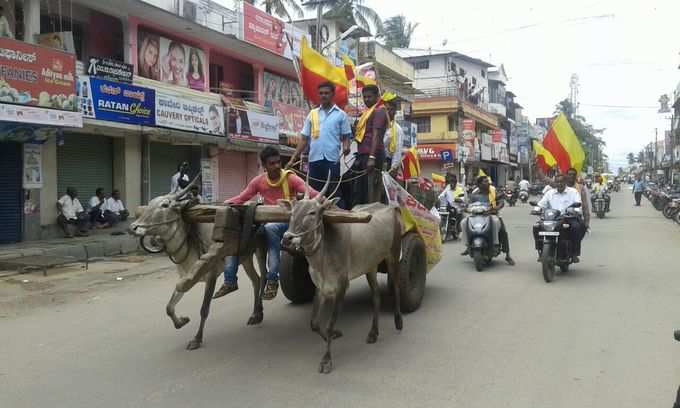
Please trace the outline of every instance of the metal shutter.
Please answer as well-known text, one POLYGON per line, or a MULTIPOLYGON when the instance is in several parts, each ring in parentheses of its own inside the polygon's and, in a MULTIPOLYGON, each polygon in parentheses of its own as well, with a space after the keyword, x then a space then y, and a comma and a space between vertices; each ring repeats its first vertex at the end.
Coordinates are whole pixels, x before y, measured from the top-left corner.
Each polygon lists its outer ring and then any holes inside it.
POLYGON ((217 199, 220 201, 236 196, 244 189, 248 182, 248 153, 233 151, 221 151, 218 157, 219 175, 219 189, 217 199))
POLYGON ((186 161, 190 163, 190 174, 193 178, 200 170, 200 161, 201 155, 200 146, 181 146, 164 143, 151 142, 149 150, 150 158, 150 192, 149 199, 169 193, 172 176, 177 172, 177 167, 181 162, 186 161))
POLYGON ((113 188, 113 140, 109 137, 97 135, 72 135, 66 134, 63 145, 57 147, 57 170, 58 198, 65 194, 67 187, 76 187, 81 203, 85 206, 98 187, 104 188, 106 196, 110 194, 113 188))
POLYGON ((22 160, 22 145, 18 143, 8 142, 6 143, 0 143, 0 174, 3 174, 0 178, 0 243, 4 243, 17 242, 21 240, 22 222, 22 173, 23 169, 22 160))

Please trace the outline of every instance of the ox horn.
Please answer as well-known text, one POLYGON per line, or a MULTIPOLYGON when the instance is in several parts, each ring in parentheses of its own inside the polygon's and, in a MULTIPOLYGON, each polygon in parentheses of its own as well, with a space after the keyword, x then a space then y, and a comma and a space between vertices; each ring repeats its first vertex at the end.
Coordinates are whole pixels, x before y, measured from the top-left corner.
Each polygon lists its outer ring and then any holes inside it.
POLYGON ((320 199, 324 196, 328 189, 330 185, 331 179, 331 170, 329 170, 327 180, 322 189, 319 193, 317 197, 317 200, 322 200, 320 199))
POLYGON ((310 172, 309 167, 308 169, 305 181, 305 191, 303 199, 308 199, 309 197, 309 186, 310 172))
POLYGON ((188 193, 192 186, 196 185, 196 184, 199 179, 201 174, 199 173, 185 188, 176 193, 175 194, 175 200, 180 199, 188 193))

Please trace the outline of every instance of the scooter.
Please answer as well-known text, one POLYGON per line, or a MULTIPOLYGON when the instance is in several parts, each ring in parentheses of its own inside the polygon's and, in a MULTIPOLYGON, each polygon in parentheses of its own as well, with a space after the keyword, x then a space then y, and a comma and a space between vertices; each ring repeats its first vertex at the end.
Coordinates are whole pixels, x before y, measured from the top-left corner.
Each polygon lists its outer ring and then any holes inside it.
POLYGON ((606 206, 606 193, 601 191, 593 194, 592 201, 593 212, 597 214, 597 217, 601 219, 604 218, 607 211, 606 206))
POLYGON ((505 197, 506 203, 507 201, 510 207, 516 206, 515 205, 517 200, 517 196, 514 190, 510 189, 511 188, 506 188, 505 191, 505 197))
POLYGON ((552 282, 555 275, 555 265, 559 266, 561 272, 566 273, 573 262, 572 243, 568 239, 564 238, 562 233, 570 227, 570 224, 564 221, 570 218, 576 218, 580 215, 576 212, 576 208, 581 207, 581 203, 574 203, 562 214, 559 210, 551 209, 544 210, 532 202, 531 205, 535 207, 531 213, 540 217, 538 235, 542 243, 539 253, 543 276, 546 283, 552 282))
POLYGON ((528 201, 529 197, 529 193, 525 190, 521 190, 519 193, 519 198, 522 203, 526 203, 528 201))
POLYGON ((491 216, 496 213, 489 205, 478 202, 469 204, 466 212, 470 214, 467 218, 467 240, 466 244, 469 250, 469 254, 473 258, 476 270, 481 272, 485 266, 489 265, 494 257, 498 256, 501 252, 501 245, 494 245, 494 234, 499 233, 494 230, 491 216))

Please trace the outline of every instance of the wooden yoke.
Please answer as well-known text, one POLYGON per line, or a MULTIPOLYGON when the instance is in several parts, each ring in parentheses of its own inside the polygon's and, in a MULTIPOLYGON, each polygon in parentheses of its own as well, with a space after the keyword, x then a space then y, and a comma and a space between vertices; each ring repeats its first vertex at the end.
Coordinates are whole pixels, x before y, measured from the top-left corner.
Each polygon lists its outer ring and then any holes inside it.
MULTIPOLYGON (((207 205, 199 204, 186 210, 185 216, 189 222, 204 223, 211 223, 215 222, 215 215, 218 209, 222 209, 226 207, 237 209, 244 208, 246 206, 227 206, 207 205)), ((366 223, 370 222, 371 217, 370 213, 358 211, 354 212, 338 209, 331 209, 324 212, 324 221, 330 223, 366 223)), ((290 215, 286 210, 279 206, 275 205, 261 205, 256 208, 255 223, 282 222, 289 222, 290 215)))

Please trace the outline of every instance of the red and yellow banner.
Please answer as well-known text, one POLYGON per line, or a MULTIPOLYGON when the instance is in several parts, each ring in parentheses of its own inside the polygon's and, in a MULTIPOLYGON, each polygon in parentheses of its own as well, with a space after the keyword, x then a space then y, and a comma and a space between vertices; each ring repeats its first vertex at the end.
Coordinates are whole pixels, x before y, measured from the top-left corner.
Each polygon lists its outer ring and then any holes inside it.
POLYGON ((562 173, 566 173, 568 169, 573 167, 580 173, 585 159, 585 153, 567 118, 562 112, 560 114, 553 122, 543 141, 543 147, 551 153, 559 168, 562 173))
POLYGON ((534 140, 533 143, 533 148, 535 152, 536 156, 536 162, 538 167, 546 174, 557 164, 557 162, 551 153, 540 143, 534 140))
POLYGON ((335 97, 334 101, 340 108, 344 108, 348 102, 348 82, 344 67, 337 67, 322 55, 308 45, 306 38, 303 37, 301 44, 301 63, 300 65, 302 86, 305 97, 315 105, 320 105, 318 93, 318 87, 321 83, 330 82, 335 85, 335 97))

